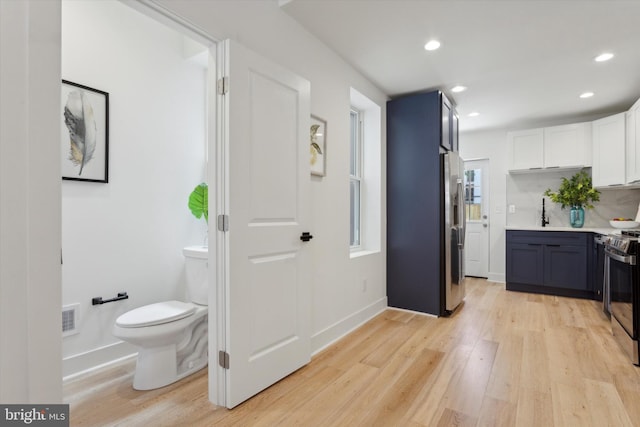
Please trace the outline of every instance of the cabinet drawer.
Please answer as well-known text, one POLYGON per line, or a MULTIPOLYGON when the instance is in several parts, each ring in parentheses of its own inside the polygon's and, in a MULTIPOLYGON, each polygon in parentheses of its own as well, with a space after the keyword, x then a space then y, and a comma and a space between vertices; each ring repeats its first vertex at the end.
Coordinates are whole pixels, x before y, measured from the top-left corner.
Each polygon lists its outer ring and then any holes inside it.
POLYGON ((507 240, 512 243, 531 244, 538 244, 554 246, 558 245, 569 246, 587 246, 590 233, 584 232, 575 232, 529 231, 507 230, 507 240))

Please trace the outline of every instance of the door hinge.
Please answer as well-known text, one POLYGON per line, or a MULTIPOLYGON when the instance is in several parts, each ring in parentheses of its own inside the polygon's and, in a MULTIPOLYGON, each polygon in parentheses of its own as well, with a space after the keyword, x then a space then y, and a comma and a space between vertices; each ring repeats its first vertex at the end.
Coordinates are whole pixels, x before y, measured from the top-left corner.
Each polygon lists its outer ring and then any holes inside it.
POLYGON ((218 215, 217 220, 217 226, 219 231, 221 231, 225 232, 229 230, 229 219, 228 215, 218 215))
POLYGON ((222 368, 227 369, 229 369, 230 359, 230 357, 228 353, 224 351, 219 351, 219 364, 222 368))
POLYGON ((217 80, 217 88, 218 94, 223 95, 227 94, 228 92, 229 85, 229 81, 228 77, 223 77, 217 80))

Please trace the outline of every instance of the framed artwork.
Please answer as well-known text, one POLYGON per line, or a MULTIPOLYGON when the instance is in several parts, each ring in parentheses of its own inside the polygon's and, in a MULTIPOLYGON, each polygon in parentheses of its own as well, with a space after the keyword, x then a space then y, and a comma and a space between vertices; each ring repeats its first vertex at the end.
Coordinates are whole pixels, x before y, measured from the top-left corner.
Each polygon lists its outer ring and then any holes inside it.
POLYGON ((311 174, 318 176, 326 176, 326 136, 327 126, 326 121, 316 116, 311 115, 310 138, 310 160, 311 174))
POLYGON ((68 81, 62 79, 61 94, 61 169, 62 179, 69 180, 108 183, 109 93, 68 81))

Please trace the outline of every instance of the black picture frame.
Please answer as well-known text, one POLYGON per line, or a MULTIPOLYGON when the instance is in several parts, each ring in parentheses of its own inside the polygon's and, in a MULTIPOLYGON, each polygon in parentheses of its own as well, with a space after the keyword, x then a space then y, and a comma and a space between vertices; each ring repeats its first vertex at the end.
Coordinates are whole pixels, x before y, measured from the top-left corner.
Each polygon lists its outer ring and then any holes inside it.
POLYGON ((61 176, 63 180, 108 183, 109 149, 109 93, 100 90, 66 80, 62 80, 61 91, 61 136, 60 140, 61 154, 61 176))

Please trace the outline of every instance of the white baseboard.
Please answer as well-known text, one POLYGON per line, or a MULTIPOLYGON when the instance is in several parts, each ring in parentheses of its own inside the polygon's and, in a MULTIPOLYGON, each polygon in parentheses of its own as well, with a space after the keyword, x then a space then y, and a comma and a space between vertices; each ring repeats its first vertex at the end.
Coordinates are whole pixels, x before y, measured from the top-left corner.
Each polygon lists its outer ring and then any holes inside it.
MULTIPOLYGON (((73 378, 121 361, 127 358, 134 358, 137 354, 137 347, 125 342, 119 342, 83 353, 63 358, 63 382, 73 378)), ((387 297, 384 297, 357 312, 352 314, 317 333, 311 337, 311 346, 312 354, 316 354, 368 321, 383 311, 387 309, 387 297)))
POLYGON ((387 297, 385 296, 359 311, 352 314, 315 334, 311 338, 311 347, 312 355, 316 354, 354 330, 374 317, 378 314, 387 309, 387 297))
POLYGON ((63 370, 63 381, 69 380, 75 377, 106 366, 120 361, 126 358, 137 356, 137 348, 129 343, 123 342, 118 342, 83 353, 74 355, 64 358, 62 366, 63 370))
POLYGON ((488 280, 494 282, 502 283, 506 283, 506 278, 504 273, 489 273, 488 276, 488 280))

